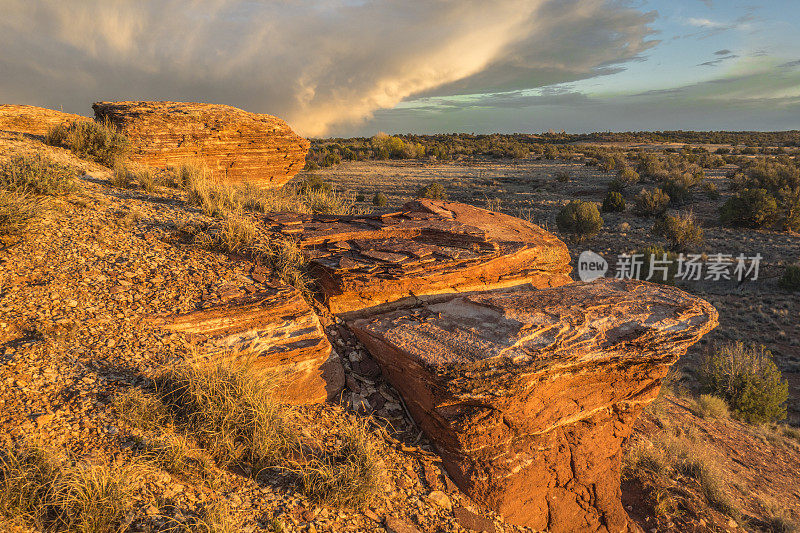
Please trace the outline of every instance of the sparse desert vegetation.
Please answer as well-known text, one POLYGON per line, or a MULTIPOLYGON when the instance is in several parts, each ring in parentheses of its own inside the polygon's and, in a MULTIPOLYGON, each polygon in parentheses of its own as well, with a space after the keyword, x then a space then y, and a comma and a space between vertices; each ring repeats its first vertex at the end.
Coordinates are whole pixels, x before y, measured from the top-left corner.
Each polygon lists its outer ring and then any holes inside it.
POLYGON ((99 123, 87 120, 62 124, 50 129, 44 137, 45 143, 54 146, 60 146, 68 149, 83 157, 88 157, 111 168, 123 157, 129 148, 129 143, 125 136, 116 131, 115 127, 109 123, 99 123))
MULTIPOLYGON (((111 306, 110 320, 122 328, 112 344, 86 350, 121 366, 136 353, 160 354, 143 372, 103 388, 101 441, 119 457, 79 458, 66 452, 49 454, 59 465, 58 472, 36 486, 59 486, 30 508, 42 526, 65 531, 160 525, 186 531, 237 531, 246 523, 267 530, 298 531, 310 524, 357 523, 363 528, 383 527, 386 486, 397 501, 418 497, 425 518, 401 515, 424 530, 450 523, 452 513, 426 495, 442 490, 454 510, 460 500, 438 477, 431 444, 411 425, 400 399, 382 378, 351 379, 341 405, 314 410, 277 405, 248 375, 185 365, 195 352, 178 337, 147 337, 147 348, 125 348, 150 327, 117 316, 125 307, 166 305, 159 313, 188 311, 227 289, 216 281, 223 271, 228 284, 264 276, 300 288, 309 302, 320 301, 301 248, 292 238, 274 239, 264 229, 261 216, 274 211, 337 214, 397 209, 404 202, 419 197, 466 202, 524 218, 567 237, 572 257, 589 248, 604 255, 613 269, 615 253, 642 256, 641 277, 650 277, 650 257, 669 263, 665 280, 657 269, 650 279, 701 294, 720 309, 722 326, 713 335, 714 345, 696 346, 679 364, 684 372, 681 392, 669 393, 647 412, 625 448, 623 495, 641 495, 628 512, 647 530, 665 531, 699 526, 726 527, 731 520, 747 530, 791 531, 798 516, 782 497, 791 481, 773 472, 758 475, 768 458, 777 457, 776 471, 797 452, 795 375, 798 361, 792 298, 796 239, 783 221, 793 218, 791 197, 778 194, 790 181, 766 176, 792 176, 785 167, 751 165, 750 159, 779 157, 772 154, 746 154, 679 145, 669 150, 561 144, 557 135, 532 142, 486 140, 484 149, 463 138, 459 150, 442 147, 434 160, 425 141, 396 135, 363 145, 388 156, 343 156, 328 144, 319 170, 300 174, 284 188, 268 189, 223 183, 198 164, 156 171, 120 157, 112 169, 78 165, 96 159, 88 151, 50 152, 42 164, 36 153, 24 153, 27 171, 5 179, 2 190, 16 207, 4 227, 21 233, 39 214, 23 207, 45 201, 65 232, 71 226, 66 217, 103 216, 104 243, 133 238, 147 255, 154 234, 180 251, 166 253, 158 243, 159 267, 135 273, 142 256, 118 255, 96 270, 132 274, 120 281, 166 278, 151 285, 160 294, 116 291, 102 303, 92 303, 88 284, 72 289, 77 309, 111 306), (687 283, 678 276, 678 253, 719 254, 763 254, 760 279, 737 288, 736 281, 687 283), (726 203, 756 187, 775 199, 775 211, 757 227, 720 216, 726 203), (760 324, 767 351, 743 345, 745 320, 760 324), (383 416, 389 404, 399 431, 384 428, 363 415, 383 416), (744 465, 732 466, 724 449, 742 449, 744 465), (398 491, 403 476, 411 476, 411 492, 398 491), (292 493, 304 509, 273 504, 288 501, 292 493), (114 206, 97 216, 93 206, 100 201, 114 206), (778 481, 774 489, 762 485, 762 475, 778 481), (414 457, 425 458, 425 468, 410 467, 414 457), (378 509, 379 522, 371 521, 365 509, 378 509), (190 273, 191 278, 170 277, 172 270, 190 273), (723 363, 743 359, 735 371, 723 363), (222 261, 206 268, 197 261, 222 261), (234 495, 249 495, 239 504, 234 495)), ((54 353, 66 346, 85 346, 94 335, 56 315, 13 333, 29 353, 54 353)), ((344 343, 349 375, 370 356, 351 338, 344 343)), ((41 409, 27 432, 61 425, 62 414, 41 409)), ((79 388, 89 368, 93 376, 126 375, 124 371, 77 366, 79 388)), ((325 327, 331 340, 343 339, 335 322, 325 327)), ((25 444, 19 439, 4 450, 7 459, 25 444)), ((39 291, 42 286, 36 277, 24 291, 39 291)), ((5 511, 12 525, 22 514, 5 511)))

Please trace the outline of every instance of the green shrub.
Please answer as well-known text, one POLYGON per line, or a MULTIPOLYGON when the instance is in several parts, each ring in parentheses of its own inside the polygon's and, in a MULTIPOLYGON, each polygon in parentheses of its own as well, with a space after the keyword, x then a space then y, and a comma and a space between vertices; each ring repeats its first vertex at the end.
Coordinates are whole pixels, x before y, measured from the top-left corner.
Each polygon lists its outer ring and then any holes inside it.
POLYGON ((719 199, 720 195, 717 185, 715 183, 708 181, 703 181, 702 186, 703 190, 710 199, 714 200, 719 199))
POLYGON ((800 232, 800 186, 793 189, 786 187, 778 191, 777 202, 779 213, 780 223, 784 230, 800 232))
POLYGON ((712 351, 707 354, 701 368, 700 377, 705 391, 725 399, 737 417, 751 423, 773 422, 786 418, 786 408, 784 404, 788 397, 788 383, 784 380, 774 361, 771 353, 762 346, 754 347, 745 346, 742 342, 723 346, 712 351))
POLYGON ((4 163, 0 168, 0 188, 45 195, 60 195, 69 193, 75 190, 74 179, 76 175, 76 171, 52 161, 37 154, 36 156, 18 156, 4 163))
POLYGON ((636 171, 629 167, 623 167, 618 173, 616 180, 625 186, 633 185, 639 182, 640 178, 639 174, 636 171))
POLYGON ((306 194, 310 192, 319 192, 330 193, 332 190, 332 185, 328 182, 324 181, 321 176, 315 174, 311 174, 304 177, 300 182, 297 189, 300 194, 306 194))
POLYGON ((782 276, 779 281, 779 286, 789 291, 795 292, 796 291, 800 291, 800 266, 796 265, 788 265, 786 268, 782 276))
POLYGON ((579 200, 572 201, 560 211, 557 217, 557 223, 558 227, 562 232, 571 233, 579 239, 593 235, 599 232, 603 225, 603 220, 597 208, 596 204, 579 200))
POLYGON ((693 215, 690 213, 674 216, 666 215, 656 221, 653 228, 653 232, 658 235, 664 237, 667 241, 671 250, 684 251, 692 247, 701 245, 703 241, 703 230, 696 225, 693 215))
POLYGON ((609 192, 617 192, 622 193, 628 185, 617 178, 615 178, 609 182, 608 189, 609 192))
POLYGON ((685 205, 691 201, 693 195, 692 190, 696 184, 689 174, 669 179, 662 184, 663 191, 669 196, 671 204, 675 206, 685 205))
POLYGON ((357 202, 364 202, 366 199, 366 197, 364 193, 359 192, 356 196, 355 199, 357 202))
POLYGON ((618 192, 610 191, 605 198, 602 205, 602 212, 621 212, 625 211, 626 205, 624 197, 618 192))
POLYGON ((728 199, 720 209, 721 222, 726 225, 759 228, 773 222, 777 214, 777 203, 774 197, 765 189, 745 189, 733 197, 728 199))
POLYGON ((62 124, 51 128, 45 136, 45 144, 67 148, 82 157, 88 157, 110 168, 127 153, 129 146, 128 139, 117 131, 116 127, 108 123, 101 124, 93 121, 86 120, 62 124))
POLYGON ((571 177, 569 172, 565 171, 558 171, 555 175, 556 181, 563 183, 569 182, 570 178, 571 177))
POLYGON ((648 191, 644 189, 636 196, 634 208, 634 212, 640 216, 656 216, 664 214, 669 204, 670 198, 665 192, 658 188, 652 191, 648 191))
POLYGON ((678 257, 676 253, 667 251, 662 247, 655 244, 634 252, 635 255, 641 255, 642 265, 640 279, 647 281, 669 285, 673 285, 678 265, 677 261, 678 257), (651 277, 651 262, 654 269, 651 277), (661 268, 666 267, 666 272, 661 268))
POLYGON ((418 198, 424 198, 438 200, 443 200, 447 199, 447 194, 443 186, 438 182, 434 182, 422 187, 417 191, 416 196, 418 198))
POLYGON ((378 192, 373 197, 372 202, 374 206, 379 207, 385 207, 388 203, 388 198, 384 193, 378 192))

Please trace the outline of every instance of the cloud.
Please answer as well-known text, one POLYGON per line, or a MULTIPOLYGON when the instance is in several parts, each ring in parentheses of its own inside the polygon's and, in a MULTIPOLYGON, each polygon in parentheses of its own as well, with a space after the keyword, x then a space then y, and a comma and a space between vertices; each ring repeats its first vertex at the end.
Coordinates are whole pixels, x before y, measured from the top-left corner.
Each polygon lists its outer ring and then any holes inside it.
POLYGON ((626 61, 637 60, 653 43, 649 26, 656 15, 641 12, 622 0, 418 0, 313 0, 84 0, 76 3, 59 0, 0 0, 0 100, 41 105, 86 114, 92 100, 149 99, 219 102, 280 116, 305 135, 317 135, 354 125, 415 95, 445 95, 525 89, 617 72, 626 61))
POLYGON ((740 56, 733 54, 724 57, 720 57, 720 58, 704 62, 699 64, 698 66, 705 66, 714 67, 719 65, 723 62, 730 59, 738 58, 740 56))
POLYGON ((754 22, 758 20, 756 16, 751 13, 747 13, 732 21, 721 21, 698 17, 687 18, 683 21, 686 25, 698 28, 697 32, 682 36, 683 37, 703 39, 725 32, 733 30, 740 31, 752 31, 754 28, 754 22))
POLYGON ((796 60, 788 62, 779 65, 780 68, 791 68, 800 67, 800 60, 796 60))
POLYGON ((714 55, 723 56, 731 55, 732 53, 732 51, 728 49, 724 49, 714 52, 714 55))

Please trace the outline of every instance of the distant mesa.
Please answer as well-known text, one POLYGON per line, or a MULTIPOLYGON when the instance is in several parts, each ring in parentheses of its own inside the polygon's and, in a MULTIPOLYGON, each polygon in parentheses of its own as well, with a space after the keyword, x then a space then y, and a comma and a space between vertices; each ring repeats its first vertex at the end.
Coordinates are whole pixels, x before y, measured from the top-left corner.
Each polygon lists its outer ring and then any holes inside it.
POLYGON ((90 121, 91 119, 80 115, 72 114, 29 105, 22 105, 0 104, 0 131, 33 135, 38 136, 44 136, 50 128, 66 123, 76 121, 90 121))
POLYGON ((186 314, 154 319, 156 324, 167 329, 191 334, 198 342, 204 356, 213 364, 219 364, 233 368, 245 368, 262 376, 273 386, 274 396, 277 400, 291 404, 310 404, 324 402, 337 396, 344 386, 344 372, 338 355, 332 349, 319 320, 297 289, 284 285, 272 285, 263 292, 235 298, 214 307, 186 314))
POLYGON ((107 120, 118 127, 129 139, 133 147, 132 159, 158 168, 175 167, 185 163, 203 164, 210 170, 213 178, 230 183, 245 182, 261 187, 279 187, 287 182, 304 167, 306 155, 310 145, 308 141, 294 133, 284 121, 270 115, 251 113, 226 105, 197 103, 128 101, 130 102, 98 102, 93 105, 96 121, 107 120))
POLYGON ((710 304, 675 288, 641 282, 603 279, 587 284, 581 282, 548 289, 525 288, 503 292, 453 296, 445 300, 349 321, 349 326, 382 366, 383 372, 403 397, 412 416, 434 443, 452 479, 476 502, 501 514, 509 522, 539 530, 558 532, 618 532, 634 530, 620 501, 621 446, 643 408, 654 399, 669 368, 688 348, 717 325, 718 313, 710 304))
POLYGON ((423 199, 407 203, 398 212, 353 216, 285 214, 266 214, 264 220, 276 234, 287 235, 296 240, 309 263, 310 271, 325 295, 328 308, 335 314, 348 316, 375 312, 416 302, 417 298, 528 285, 539 288, 556 286, 571 282, 568 249, 558 238, 539 227, 521 219, 459 203, 423 199))

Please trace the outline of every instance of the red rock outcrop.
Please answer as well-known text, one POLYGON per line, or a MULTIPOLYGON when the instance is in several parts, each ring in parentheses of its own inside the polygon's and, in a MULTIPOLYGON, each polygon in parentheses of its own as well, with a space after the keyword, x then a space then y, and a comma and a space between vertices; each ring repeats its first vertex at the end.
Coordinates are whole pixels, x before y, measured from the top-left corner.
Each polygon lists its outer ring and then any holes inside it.
POLYGON ((260 187, 278 187, 289 181, 304 166, 309 144, 307 140, 295 134, 283 120, 269 115, 251 113, 226 105, 168 102, 98 102, 93 105, 96 120, 108 120, 117 126, 129 139, 134 149, 131 158, 145 164, 162 168, 179 166, 184 163, 198 163, 207 166, 214 178, 229 182, 247 182, 260 187))
POLYGON ((571 282, 568 249, 562 241, 535 225, 514 217, 458 203, 426 200, 408 202, 399 212, 358 216, 269 214, 263 218, 276 233, 296 239, 303 252, 332 312, 345 315, 379 311, 415 302, 419 297, 496 289, 527 284, 538 288, 556 286, 571 282))
POLYGON ((317 317, 296 289, 286 286, 276 286, 264 292, 236 298, 212 308, 158 320, 158 324, 168 329, 192 334, 203 343, 203 350, 213 361, 231 365, 247 365, 251 370, 272 378, 275 399, 292 404, 307 404, 323 402, 336 396, 344 387, 344 372, 338 356, 333 350, 317 317))
POLYGON ((92 119, 83 116, 27 105, 19 105, 1 104, 0 109, 0 131, 4 131, 41 136, 45 135, 50 128, 69 122, 78 121, 88 121, 92 119))
POLYGON ((402 394, 413 417, 434 442, 452 479, 474 500, 499 513, 512 523, 555 532, 628 531, 629 522, 620 500, 620 447, 642 409, 655 398, 670 366, 695 342, 717 325, 718 313, 709 303, 674 288, 634 281, 602 280, 589 284, 577 283, 542 290, 528 289, 458 296, 436 303, 421 303, 414 308, 353 320, 348 324, 382 366, 385 375, 402 394))

